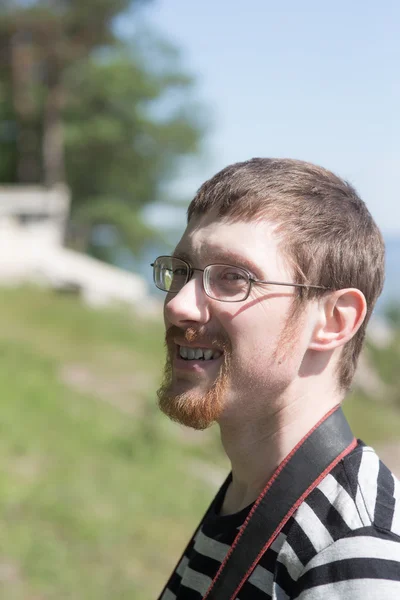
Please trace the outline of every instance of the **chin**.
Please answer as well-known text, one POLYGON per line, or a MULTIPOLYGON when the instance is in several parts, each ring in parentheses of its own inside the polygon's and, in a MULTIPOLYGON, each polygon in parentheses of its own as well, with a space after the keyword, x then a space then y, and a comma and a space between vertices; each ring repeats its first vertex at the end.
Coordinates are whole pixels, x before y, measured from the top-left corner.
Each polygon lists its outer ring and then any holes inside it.
POLYGON ((225 406, 230 377, 229 361, 226 352, 221 358, 217 359, 209 364, 196 364, 199 360, 187 365, 185 361, 178 362, 178 369, 174 368, 176 359, 170 354, 167 358, 162 385, 157 393, 161 410, 172 420, 195 429, 205 429, 219 420, 225 406))
POLYGON ((207 428, 219 420, 225 406, 225 401, 224 382, 223 378, 218 378, 213 384, 208 387, 192 385, 187 381, 181 380, 164 381, 157 393, 161 411, 174 421, 197 430, 202 430, 207 428))

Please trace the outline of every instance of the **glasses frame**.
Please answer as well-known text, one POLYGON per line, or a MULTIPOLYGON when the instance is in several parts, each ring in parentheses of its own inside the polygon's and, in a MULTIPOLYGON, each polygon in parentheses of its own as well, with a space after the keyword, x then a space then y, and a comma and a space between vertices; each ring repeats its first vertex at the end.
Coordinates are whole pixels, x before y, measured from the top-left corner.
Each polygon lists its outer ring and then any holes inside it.
POLYGON ((208 265, 203 269, 193 267, 188 261, 178 257, 166 255, 162 255, 155 259, 155 261, 149 265, 153 268, 153 278, 155 286, 162 291, 174 295, 178 294, 191 279, 196 271, 203 272, 202 283, 205 294, 210 298, 216 301, 223 302, 243 302, 249 297, 253 285, 277 285, 289 287, 308 288, 319 289, 327 291, 332 291, 332 288, 317 285, 286 282, 269 281, 256 279, 243 267, 235 265, 222 263, 213 263, 208 265), (207 273, 210 268, 215 266, 226 267, 231 267, 242 270, 248 277, 249 282, 248 289, 246 296, 239 300, 225 300, 212 296, 207 289, 207 273), (187 266, 188 272, 186 279, 181 288, 175 293, 160 287, 156 282, 154 266, 159 259, 170 259, 179 260, 187 266))

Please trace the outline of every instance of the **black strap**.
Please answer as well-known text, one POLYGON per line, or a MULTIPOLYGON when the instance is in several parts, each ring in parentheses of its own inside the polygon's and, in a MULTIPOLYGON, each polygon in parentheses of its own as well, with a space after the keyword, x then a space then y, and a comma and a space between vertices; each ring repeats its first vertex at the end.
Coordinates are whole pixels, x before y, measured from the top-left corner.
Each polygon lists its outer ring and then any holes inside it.
POLYGON ((285 523, 308 494, 345 454, 351 451, 356 442, 340 406, 325 417, 317 426, 283 462, 253 507, 246 521, 228 554, 210 588, 204 597, 208 600, 233 600, 263 554, 279 533, 285 523))

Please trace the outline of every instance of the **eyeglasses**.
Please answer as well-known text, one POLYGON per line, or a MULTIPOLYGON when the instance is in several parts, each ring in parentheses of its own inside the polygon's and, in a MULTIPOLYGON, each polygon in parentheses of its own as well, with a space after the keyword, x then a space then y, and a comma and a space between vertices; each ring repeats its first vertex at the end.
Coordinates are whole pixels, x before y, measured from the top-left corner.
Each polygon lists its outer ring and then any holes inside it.
POLYGON ((331 289, 322 286, 305 284, 270 281, 266 281, 255 279, 243 268, 231 265, 221 264, 211 264, 202 269, 192 267, 189 263, 182 259, 169 256, 159 256, 151 265, 153 269, 154 282, 157 288, 168 293, 177 294, 192 277, 195 271, 203 272, 203 287, 206 294, 213 300, 228 302, 241 302, 247 299, 253 285, 276 285, 305 288, 315 288, 329 291, 331 289))

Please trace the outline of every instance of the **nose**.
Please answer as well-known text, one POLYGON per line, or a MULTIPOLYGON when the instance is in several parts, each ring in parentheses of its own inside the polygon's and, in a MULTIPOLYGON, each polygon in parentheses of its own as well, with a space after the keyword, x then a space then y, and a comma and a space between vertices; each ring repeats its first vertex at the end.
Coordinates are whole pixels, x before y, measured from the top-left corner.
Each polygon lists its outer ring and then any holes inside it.
POLYGON ((202 273, 194 273, 192 277, 177 294, 168 294, 165 300, 164 307, 164 316, 166 321, 178 327, 183 327, 195 324, 205 324, 210 318, 208 297, 203 288, 202 277, 202 273))

